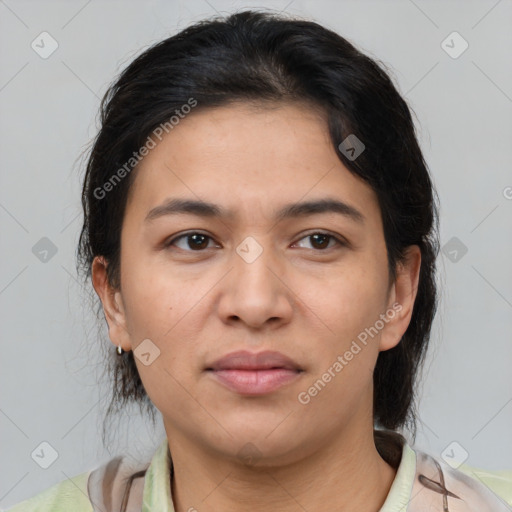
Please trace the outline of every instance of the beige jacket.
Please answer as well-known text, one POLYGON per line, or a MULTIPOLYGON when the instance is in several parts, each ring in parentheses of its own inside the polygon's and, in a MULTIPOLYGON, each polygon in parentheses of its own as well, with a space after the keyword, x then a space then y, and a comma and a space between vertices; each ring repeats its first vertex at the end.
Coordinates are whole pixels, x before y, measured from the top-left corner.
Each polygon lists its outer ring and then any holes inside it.
MULTIPOLYGON (((463 464, 456 469, 443 460, 413 449, 405 441, 396 446, 395 463, 389 462, 398 469, 395 479, 380 512, 512 512, 512 471, 482 471, 463 464)), ((149 465, 139 468, 132 467, 121 457, 115 458, 95 469, 60 483, 8 510, 8 512, 135 512, 175 512, 170 489, 172 466, 168 442, 165 438, 155 453, 149 465)), ((201 511, 200 501, 190 506, 187 512, 201 511)))

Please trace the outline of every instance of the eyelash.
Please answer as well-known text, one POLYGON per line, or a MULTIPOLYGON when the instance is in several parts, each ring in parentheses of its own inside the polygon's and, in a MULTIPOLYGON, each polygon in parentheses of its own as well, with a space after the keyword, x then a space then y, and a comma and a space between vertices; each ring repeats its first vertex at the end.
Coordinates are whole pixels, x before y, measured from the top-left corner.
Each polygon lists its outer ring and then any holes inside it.
MULTIPOLYGON (((298 240, 300 241, 306 238, 312 237, 314 235, 320 235, 328 237, 333 240, 340 247, 344 247, 348 245, 346 242, 334 235, 328 232, 319 231, 315 231, 305 235, 298 240)), ((165 247, 170 247, 177 241, 183 238, 189 237, 193 235, 201 235, 213 241, 213 238, 203 233, 195 231, 191 231, 182 234, 165 243, 165 247)), ((310 249, 316 252, 328 252, 336 247, 329 247, 331 248, 319 249, 310 249)), ((195 250, 189 249, 183 249, 179 249, 188 252, 196 252, 198 253, 203 252, 209 248, 195 250)))

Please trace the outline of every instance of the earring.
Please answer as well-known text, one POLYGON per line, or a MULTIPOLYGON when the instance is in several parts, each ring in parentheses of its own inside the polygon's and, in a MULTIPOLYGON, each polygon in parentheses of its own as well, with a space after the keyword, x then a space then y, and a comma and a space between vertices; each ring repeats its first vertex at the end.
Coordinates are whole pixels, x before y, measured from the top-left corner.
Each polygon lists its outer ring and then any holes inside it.
POLYGON ((118 355, 121 356, 124 352, 123 348, 119 345, 116 350, 118 355))

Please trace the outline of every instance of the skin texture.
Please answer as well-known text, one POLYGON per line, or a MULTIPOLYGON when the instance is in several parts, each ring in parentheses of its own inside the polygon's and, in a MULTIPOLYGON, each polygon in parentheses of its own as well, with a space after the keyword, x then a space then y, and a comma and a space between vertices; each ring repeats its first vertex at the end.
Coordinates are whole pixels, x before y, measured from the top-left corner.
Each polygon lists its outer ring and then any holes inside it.
POLYGON ((371 188, 343 166, 330 142, 325 118, 305 105, 282 104, 274 107, 235 103, 224 107, 195 111, 175 126, 138 166, 128 200, 121 236, 121 288, 115 291, 107 283, 104 258, 98 257, 93 261, 93 284, 104 306, 111 342, 131 351, 148 338, 161 352, 149 366, 136 361, 146 392, 162 414, 176 472, 171 487, 177 512, 195 507, 198 511, 316 511, 376 511, 382 506, 396 473, 379 455, 373 442, 373 371, 379 352, 396 346, 409 324, 417 289, 421 256, 418 246, 410 246, 406 263, 398 267, 397 281, 389 283, 383 227, 377 197, 371 188), (219 357, 242 348, 250 351, 277 350, 295 360, 304 371, 293 381, 264 396, 243 396, 222 386, 205 368, 219 357), (365 216, 362 224, 335 213, 323 213, 276 222, 273 213, 287 203, 332 197, 353 205, 365 216), (325 387, 304 406, 296 397, 307 390, 348 350, 358 335, 390 310, 395 302, 401 307, 325 387), (161 217, 145 223, 147 213, 170 197, 209 201, 234 211, 233 218, 209 218, 186 214, 161 217), (264 251, 250 264, 235 251, 246 237, 253 237, 264 251), (187 236, 165 245, 189 230, 205 234, 200 251, 187 236), (331 238, 316 241, 309 236, 318 232, 331 234, 348 244, 342 247, 331 238), (252 449, 253 457, 241 457, 252 449))

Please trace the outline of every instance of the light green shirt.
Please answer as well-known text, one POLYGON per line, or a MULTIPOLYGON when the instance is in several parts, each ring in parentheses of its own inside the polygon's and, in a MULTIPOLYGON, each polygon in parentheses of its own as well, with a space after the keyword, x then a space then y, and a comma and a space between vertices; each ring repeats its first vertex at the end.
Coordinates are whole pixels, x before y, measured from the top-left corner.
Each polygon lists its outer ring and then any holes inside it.
MULTIPOLYGON (((512 511, 512 471, 484 471, 464 465, 455 470, 444 462, 412 448, 406 443, 402 448, 400 465, 385 502, 379 512, 444 512, 508 512, 512 511)), ((126 476, 134 473, 134 468, 124 465, 125 459, 115 458, 98 468, 61 482, 37 495, 10 508, 7 512, 119 512, 124 494, 126 476)), ((134 480, 130 491, 126 511, 175 512, 170 491, 170 478, 172 467, 168 443, 166 438, 155 452, 145 474, 134 480)), ((201 510, 200 502, 189 508, 201 510)))

